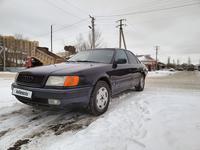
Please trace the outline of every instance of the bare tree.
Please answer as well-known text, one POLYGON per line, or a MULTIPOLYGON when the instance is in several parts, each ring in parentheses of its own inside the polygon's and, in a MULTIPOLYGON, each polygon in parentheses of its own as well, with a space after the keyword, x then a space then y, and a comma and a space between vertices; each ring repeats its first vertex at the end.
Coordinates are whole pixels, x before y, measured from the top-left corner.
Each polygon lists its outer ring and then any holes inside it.
POLYGON ((83 51, 88 49, 89 47, 87 43, 84 39, 82 34, 79 34, 79 35, 76 40, 77 40, 77 43, 75 47, 76 47, 77 51, 83 51))
MULTIPOLYGON (((77 40, 77 42, 76 47, 77 51, 83 51, 89 49, 93 48, 92 47, 92 33, 89 33, 88 38, 88 40, 85 40, 82 34, 79 34, 79 35, 76 40, 77 40)), ((98 48, 99 48, 103 45, 101 33, 99 30, 96 30, 95 33, 95 47, 98 48)))
MULTIPOLYGON (((95 48, 98 48, 102 46, 102 35, 100 31, 99 30, 95 30, 95 48)), ((89 33, 88 38, 89 43, 89 47, 92 48, 92 33, 89 33)))

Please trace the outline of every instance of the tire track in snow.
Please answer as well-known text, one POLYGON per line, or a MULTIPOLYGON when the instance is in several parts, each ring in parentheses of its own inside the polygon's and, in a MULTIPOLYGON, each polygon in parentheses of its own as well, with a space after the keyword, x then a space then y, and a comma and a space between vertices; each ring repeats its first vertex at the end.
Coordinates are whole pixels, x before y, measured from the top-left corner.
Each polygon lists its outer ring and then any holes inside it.
POLYGON ((62 116, 67 114, 69 112, 59 112, 43 111, 45 112, 38 111, 34 111, 24 108, 23 109, 9 113, 3 116, 3 121, 0 122, 0 134, 1 132, 0 141, 0 147, 9 147, 7 146, 13 143, 13 139, 19 138, 19 139, 24 136, 35 130, 36 131, 41 129, 41 128, 49 123, 56 121, 57 118, 62 117, 62 116), (9 118, 4 118, 7 117, 9 118))
POLYGON ((41 136, 51 134, 59 135, 63 133, 64 132, 66 132, 74 130, 79 130, 87 126, 92 122, 94 121, 94 118, 90 118, 92 117, 84 114, 80 112, 62 111, 59 110, 58 112, 54 111, 49 111, 35 110, 34 111, 32 107, 25 107, 18 110, 10 111, 4 114, 0 115, 0 147, 4 149, 10 148, 19 149, 23 144, 27 144, 32 141, 30 139, 40 138, 41 136), (26 141, 27 138, 28 142, 24 142, 24 140, 26 141))
POLYGON ((49 123, 45 126, 39 130, 38 130, 26 135, 20 139, 15 142, 9 149, 9 150, 16 149, 22 149, 20 148, 27 145, 25 144, 28 144, 32 142, 39 141, 39 139, 45 136, 50 136, 54 135, 57 136, 65 132, 69 132, 70 131, 74 132, 82 129, 85 128, 94 121, 96 120, 96 117, 86 115, 78 113, 72 113, 71 117, 70 117, 66 120, 62 120, 67 118, 65 117, 59 117, 57 118, 53 121, 49 123), (25 141, 27 142, 24 142, 25 141), (19 144, 20 143, 22 144, 19 144))

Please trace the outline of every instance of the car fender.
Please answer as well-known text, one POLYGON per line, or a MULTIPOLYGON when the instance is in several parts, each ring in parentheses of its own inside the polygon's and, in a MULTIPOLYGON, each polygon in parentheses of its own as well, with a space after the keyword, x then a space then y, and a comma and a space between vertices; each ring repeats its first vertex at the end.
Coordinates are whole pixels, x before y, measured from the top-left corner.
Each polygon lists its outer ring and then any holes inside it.
POLYGON ((112 90, 111 82, 109 76, 106 74, 102 74, 98 75, 94 80, 93 83, 94 87, 98 81, 101 80, 105 80, 108 84, 111 90, 112 90))

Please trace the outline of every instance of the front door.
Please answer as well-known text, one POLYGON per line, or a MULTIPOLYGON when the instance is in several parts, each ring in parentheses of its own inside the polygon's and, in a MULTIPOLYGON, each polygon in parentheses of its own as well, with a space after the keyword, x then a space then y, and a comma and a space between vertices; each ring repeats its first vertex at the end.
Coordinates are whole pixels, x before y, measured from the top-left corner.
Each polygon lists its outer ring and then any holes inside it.
POLYGON ((113 90, 113 94, 116 94, 129 88, 130 88, 131 84, 131 82, 130 82, 132 78, 132 76, 130 72, 130 64, 128 63, 128 59, 126 54, 124 50, 116 50, 114 61, 117 63, 117 67, 115 68, 113 68, 111 75, 112 86, 113 90))

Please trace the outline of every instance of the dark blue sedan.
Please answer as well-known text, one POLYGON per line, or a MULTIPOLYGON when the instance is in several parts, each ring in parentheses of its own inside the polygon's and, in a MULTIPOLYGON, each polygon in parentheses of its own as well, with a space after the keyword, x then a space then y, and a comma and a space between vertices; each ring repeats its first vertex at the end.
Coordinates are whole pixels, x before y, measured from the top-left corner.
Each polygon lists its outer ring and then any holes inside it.
POLYGON ((54 107, 60 107, 58 108, 69 106, 80 106, 89 109, 92 114, 96 115, 100 115, 104 113, 108 108, 111 96, 119 93, 128 89, 134 88, 138 91, 142 91, 144 88, 147 71, 146 67, 139 61, 133 53, 127 50, 106 48, 107 49, 96 49, 83 51, 78 53, 68 60, 67 62, 53 65, 32 68, 18 73, 15 81, 12 85, 12 94, 20 101, 26 104, 32 105, 54 107))

